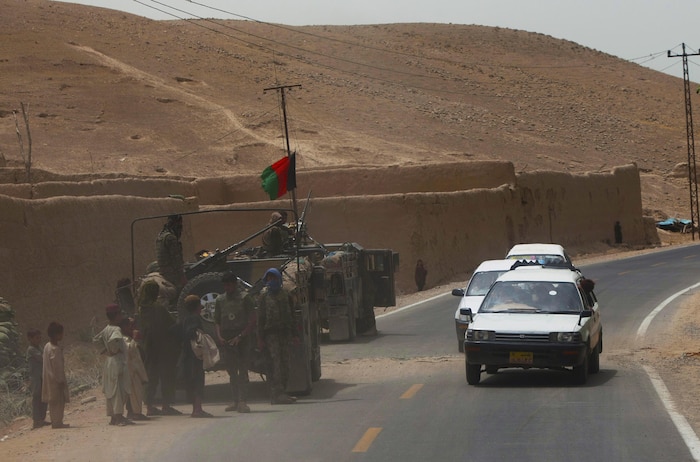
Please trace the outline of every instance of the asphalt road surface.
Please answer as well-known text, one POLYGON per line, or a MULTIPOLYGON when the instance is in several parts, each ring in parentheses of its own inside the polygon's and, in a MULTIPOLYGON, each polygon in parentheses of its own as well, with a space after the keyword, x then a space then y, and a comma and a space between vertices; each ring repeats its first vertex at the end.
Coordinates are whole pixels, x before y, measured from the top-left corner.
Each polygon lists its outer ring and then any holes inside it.
MULTIPOLYGON (((457 352, 453 317, 458 298, 448 295, 378 318, 379 335, 349 343, 326 344, 322 348, 323 361, 327 364, 373 357, 379 367, 388 359, 417 363, 419 373, 388 375, 386 380, 336 380, 325 373, 309 396, 290 406, 255 405, 253 414, 213 418, 207 426, 191 432, 157 457, 171 461, 207 460, 306 461, 593 461, 694 461, 693 455, 674 425, 645 372, 639 366, 614 359, 638 346, 637 332, 646 316, 669 296, 700 281, 700 246, 691 246, 581 267, 586 276, 596 281, 596 292, 602 307, 604 342, 600 373, 590 376, 586 386, 575 386, 567 372, 506 369, 494 375, 483 374, 480 386, 467 386, 462 356, 457 352), (451 358, 434 368, 426 358, 451 358)), ((659 326, 674 308, 673 302, 653 320, 646 335, 656 335, 659 326)))

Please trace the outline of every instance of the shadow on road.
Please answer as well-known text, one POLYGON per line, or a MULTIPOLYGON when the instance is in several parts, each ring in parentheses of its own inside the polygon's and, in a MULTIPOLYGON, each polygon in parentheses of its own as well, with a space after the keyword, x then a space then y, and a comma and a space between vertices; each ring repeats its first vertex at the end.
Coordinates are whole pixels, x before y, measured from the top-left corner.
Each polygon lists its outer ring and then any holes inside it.
POLYGON ((585 388, 601 386, 614 378, 617 374, 617 369, 601 369, 597 374, 590 374, 585 385, 577 385, 574 381, 573 374, 569 371, 542 370, 536 369, 525 370, 517 369, 504 369, 495 374, 490 374, 482 373, 482 378, 478 387, 485 388, 521 388, 568 387, 585 388))

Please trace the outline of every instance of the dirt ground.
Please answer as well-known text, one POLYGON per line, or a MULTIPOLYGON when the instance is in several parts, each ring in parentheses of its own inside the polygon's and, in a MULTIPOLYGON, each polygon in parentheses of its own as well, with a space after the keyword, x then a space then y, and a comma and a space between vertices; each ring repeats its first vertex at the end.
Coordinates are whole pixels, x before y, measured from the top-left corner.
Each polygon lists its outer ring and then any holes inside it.
MULTIPOLYGON (((140 445, 143 455, 171 442, 193 425, 202 424, 196 419, 173 417, 162 417, 130 427, 119 428, 108 426, 104 408, 104 399, 100 389, 96 387, 73 397, 67 408, 65 421, 75 427, 64 430, 40 429, 31 431, 31 419, 27 417, 17 419, 0 431, 0 449, 4 461, 46 460, 72 460, 80 457, 86 447, 92 447, 96 454, 108 449, 122 448, 132 443, 140 445), (157 432, 158 438, 143 438, 144 432, 157 432), (120 444, 115 444, 117 436, 120 444)), ((642 348, 625 351, 604 352, 601 357, 601 367, 605 368, 607 364, 621 369, 651 366, 658 372, 671 393, 677 410, 686 418, 697 435, 700 431, 700 298, 699 293, 688 298, 665 327, 667 334, 655 343, 646 342, 642 348)), ((400 358, 346 360, 323 363, 324 378, 330 378, 339 383, 374 383, 398 378, 425 377, 442 371, 453 371, 462 375, 463 357, 456 353, 445 357, 400 358)), ((220 402, 205 407, 216 414, 223 414, 227 378, 224 371, 206 373, 208 394, 216 395, 220 402)), ((448 292, 464 283, 460 280, 450 284, 428 288, 427 290, 399 297, 397 307, 406 306, 448 292)), ((621 252, 612 250, 602 253, 581 254, 576 260, 577 264, 593 263, 655 250, 657 249, 621 252)), ((266 386, 259 377, 251 376, 251 407, 266 408, 266 386)), ((662 237, 666 244, 683 245, 689 242, 687 236, 668 235, 662 237)), ((133 460, 133 454, 119 453, 115 454, 124 460, 133 460)), ((185 413, 189 412, 189 405, 181 404, 175 406, 185 413)), ((377 309, 376 314, 381 315, 392 309, 377 309)))

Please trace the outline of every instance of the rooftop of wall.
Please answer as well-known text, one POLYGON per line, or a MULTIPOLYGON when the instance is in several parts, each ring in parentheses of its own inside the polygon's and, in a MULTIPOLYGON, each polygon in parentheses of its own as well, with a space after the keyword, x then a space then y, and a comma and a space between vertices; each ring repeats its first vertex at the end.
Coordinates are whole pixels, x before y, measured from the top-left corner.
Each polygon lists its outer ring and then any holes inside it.
MULTIPOLYGON (((509 162, 499 161, 469 161, 467 162, 433 163, 402 166, 397 165, 378 167, 347 167, 306 169, 297 171, 297 197, 305 197, 311 191, 313 197, 341 197, 408 193, 419 192, 445 192, 498 187, 504 184, 514 184, 516 179, 513 164, 509 162)), ((260 175, 237 175, 224 177, 201 179, 196 182, 201 203, 215 205, 267 201, 267 197, 260 185, 260 175)))

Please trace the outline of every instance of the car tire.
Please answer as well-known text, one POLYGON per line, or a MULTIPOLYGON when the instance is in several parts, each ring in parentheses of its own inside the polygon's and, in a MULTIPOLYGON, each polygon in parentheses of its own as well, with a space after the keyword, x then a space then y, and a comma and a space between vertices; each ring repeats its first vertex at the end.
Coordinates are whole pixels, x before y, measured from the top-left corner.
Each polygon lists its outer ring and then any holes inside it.
POLYGON ((600 353, 602 345, 602 336, 601 338, 591 354, 589 364, 588 370, 589 374, 594 374, 599 372, 600 368, 600 353))
POLYGON ((478 385, 480 381, 481 371, 481 364, 472 364, 466 363, 466 380, 469 385, 478 385))
POLYGON ((587 382, 589 370, 589 354, 590 353, 586 352, 583 363, 577 366, 574 366, 573 370, 574 378, 575 383, 579 385, 583 385, 587 382))
POLYGON ((497 373, 499 368, 497 366, 493 366, 487 365, 485 368, 487 374, 495 374, 497 373))

